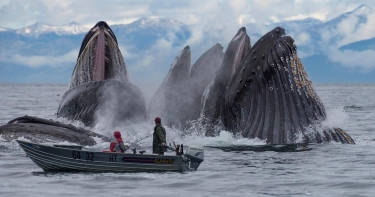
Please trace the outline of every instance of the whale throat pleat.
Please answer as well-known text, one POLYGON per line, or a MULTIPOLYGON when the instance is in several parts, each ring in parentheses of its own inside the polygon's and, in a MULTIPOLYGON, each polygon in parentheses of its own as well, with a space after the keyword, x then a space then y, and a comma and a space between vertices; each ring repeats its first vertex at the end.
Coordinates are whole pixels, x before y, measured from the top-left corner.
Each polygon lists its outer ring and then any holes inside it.
POLYGON ((105 35, 104 30, 101 29, 98 36, 97 35, 97 40, 95 56, 95 61, 93 71, 93 80, 96 81, 104 80, 105 72, 105 35))

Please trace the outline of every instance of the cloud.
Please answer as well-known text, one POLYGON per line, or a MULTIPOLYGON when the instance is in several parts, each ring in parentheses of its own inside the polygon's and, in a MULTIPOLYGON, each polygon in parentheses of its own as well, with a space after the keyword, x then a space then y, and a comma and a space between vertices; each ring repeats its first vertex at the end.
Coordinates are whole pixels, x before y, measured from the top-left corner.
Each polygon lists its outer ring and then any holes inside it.
POLYGON ((327 12, 316 12, 318 13, 313 13, 306 15, 308 14, 299 14, 289 17, 283 19, 285 20, 300 20, 308 18, 313 18, 323 21, 325 20, 325 16, 327 15, 327 12))
POLYGON ((334 45, 338 48, 344 45, 352 43, 357 41, 369 39, 374 37, 375 27, 375 12, 367 17, 366 21, 359 16, 351 15, 345 19, 341 21, 336 25, 328 26, 321 30, 319 32, 324 42, 334 45))
POLYGON ((120 0, 113 0, 109 3, 105 1, 100 1, 82 0, 78 1, 72 0, 57 1, 41 0, 31 0, 27 1, 17 0, 11 1, 2 1, 0 4, 0 26, 12 28, 21 28, 39 21, 56 25, 62 25, 74 21, 84 25, 89 25, 91 26, 101 19, 115 24, 119 24, 133 21, 138 18, 155 16, 174 18, 188 25, 197 24, 207 21, 214 20, 220 21, 224 24, 234 22, 238 23, 241 16, 262 23, 272 20, 282 20, 295 17, 312 17, 329 20, 344 12, 351 10, 357 7, 361 4, 366 4, 371 7, 375 7, 375 2, 371 0, 364 0, 360 2, 353 0, 349 0, 338 3, 334 1, 324 0, 313 0, 309 1, 291 0, 254 0, 250 1, 242 0, 218 0, 196 1, 180 1, 158 0, 138 1, 140 0, 129 0, 125 3, 120 0))
POLYGON ((339 47, 356 41, 362 40, 369 39, 374 37, 375 27, 375 13, 374 13, 370 15, 369 15, 367 21, 363 21, 362 22, 361 17, 352 15, 346 20, 339 23, 336 30, 335 35, 342 37, 342 38, 337 44, 339 47))
POLYGON ((64 1, 34 0, 25 1, 15 0, 2 5, 0 8, 0 26, 14 28, 14 29, 21 28, 39 21, 40 22, 57 25, 61 25, 69 23, 73 21, 77 22, 83 25, 89 25, 91 26, 100 20, 111 21, 118 23, 132 19, 150 15, 148 4, 144 2, 140 3, 137 1, 128 1, 125 3, 122 1, 111 1, 111 3, 103 1, 95 1, 95 2, 88 0, 77 1, 71 0, 64 1))
POLYGON ((10 0, 4 0, 0 1, 0 8, 8 4, 9 4, 10 0))
POLYGON ((173 62, 175 55, 176 57, 183 48, 183 46, 174 46, 175 40, 176 40, 175 36, 172 32, 163 37, 156 41, 155 44, 150 47, 146 50, 143 50, 142 53, 132 53, 131 46, 124 47, 126 52, 123 54, 124 58, 127 63, 128 68, 131 75, 131 82, 137 86, 141 89, 145 96, 146 104, 149 101, 156 90, 162 82, 168 72, 170 65, 173 62))
POLYGON ((32 3, 31 1, 27 1, 27 2, 19 0, 13 0, 15 1, 10 1, 6 4, 2 4, 0 10, 0 26, 4 27, 15 28, 20 28, 34 23, 40 19, 45 18, 49 18, 48 13, 45 12, 46 8, 43 2, 36 2, 32 3))
POLYGON ((310 35, 306 32, 303 32, 299 34, 298 35, 295 39, 296 42, 294 42, 299 44, 297 45, 304 46, 311 44, 311 39, 310 35))
POLYGON ((0 56, 0 61, 6 62, 10 62, 22 65, 33 68, 47 67, 58 67, 63 66, 67 64, 75 64, 76 58, 79 51, 78 49, 75 49, 61 56, 24 56, 19 54, 5 55, 4 54, 0 56))
MULTIPOLYGON (((194 62, 198 57, 218 42, 225 48, 240 27, 245 26, 250 37, 251 43, 255 44, 255 38, 265 34, 273 28, 264 24, 271 22, 311 17, 328 20, 344 12, 352 10, 363 3, 375 8, 375 1, 369 0, 358 1, 354 0, 340 1, 318 0, 305 1, 301 0, 222 0, 188 1, 150 0, 146 1, 130 0, 125 3, 120 0, 114 0, 109 3, 102 1, 80 0, 50 1, 28 0, 0 1, 0 27, 20 28, 39 21, 55 25, 61 25, 74 21, 91 28, 99 20, 106 20, 110 25, 128 23, 143 17, 166 17, 175 19, 191 26, 192 30, 191 38, 177 47, 174 43, 175 39, 172 33, 158 40, 153 46, 139 54, 133 53, 133 46, 121 47, 121 51, 128 66, 130 72, 134 79, 134 83, 141 84, 149 84, 153 87, 157 87, 164 78, 173 60, 186 45, 190 45, 194 62)), ((333 47, 337 48, 345 44, 371 37, 375 31, 375 16, 372 15, 366 23, 355 26, 359 19, 354 17, 336 27, 328 28, 321 32, 321 35, 327 43, 335 39, 333 47)), ((0 55, 0 60, 10 61, 34 68, 46 66, 57 66, 65 63, 74 64, 78 51, 76 50, 59 57, 51 56, 44 56, 0 55)), ((327 54, 338 54, 337 58, 329 55, 336 62, 351 62, 346 55, 357 58, 364 57, 358 52, 347 52, 329 50, 330 46, 322 45, 327 54)), ((297 46, 308 46, 312 43, 312 39, 308 33, 302 32, 295 36, 297 46)), ((345 66, 367 69, 372 69, 371 64, 365 62, 346 63, 345 66)), ((313 53, 313 49, 298 52, 300 56, 307 56, 313 53)), ((287 35, 293 35, 292 31, 287 35)))
POLYGON ((347 50, 341 51, 334 47, 330 47, 328 54, 329 59, 333 62, 335 62, 339 63, 345 67, 358 70, 365 73, 373 71, 375 68, 375 55, 374 57, 375 51, 373 50, 367 50, 359 52, 357 51, 347 50))

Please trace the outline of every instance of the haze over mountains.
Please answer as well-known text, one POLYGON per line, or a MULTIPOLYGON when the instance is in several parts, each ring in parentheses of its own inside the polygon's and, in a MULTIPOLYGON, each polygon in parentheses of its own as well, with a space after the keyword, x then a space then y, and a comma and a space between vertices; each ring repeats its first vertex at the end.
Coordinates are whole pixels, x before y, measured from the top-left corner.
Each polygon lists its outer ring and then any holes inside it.
MULTIPOLYGON (((142 88, 151 85, 155 90, 163 80, 175 58, 186 45, 190 45, 194 63, 197 58, 215 44, 220 43, 226 49, 228 43, 241 26, 245 27, 253 45, 263 35, 275 27, 280 26, 285 28, 287 35, 294 37, 298 52, 310 78, 315 83, 375 83, 375 10, 364 4, 351 12, 347 12, 332 20, 324 22, 310 18, 292 21, 283 21, 267 24, 262 24, 243 21, 241 25, 237 23, 223 24, 218 21, 212 21, 212 24, 204 26, 197 25, 189 26, 170 18, 142 18, 130 24, 109 24, 116 35, 122 53, 129 69, 131 80, 142 88)), ((0 83, 68 83, 77 59, 78 51, 84 36, 90 27, 85 27, 73 22, 62 26, 57 26, 39 23, 23 28, 15 30, 0 27, 0 83)))

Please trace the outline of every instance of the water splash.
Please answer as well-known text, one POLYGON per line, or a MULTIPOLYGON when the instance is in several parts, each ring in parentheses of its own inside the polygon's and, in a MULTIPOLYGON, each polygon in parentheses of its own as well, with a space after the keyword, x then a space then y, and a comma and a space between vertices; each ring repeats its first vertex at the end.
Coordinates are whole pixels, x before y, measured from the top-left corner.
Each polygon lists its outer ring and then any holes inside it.
POLYGON ((187 135, 183 138, 183 142, 186 144, 190 144, 206 146, 215 146, 220 147, 220 146, 224 147, 229 146, 250 145, 265 145, 266 141, 265 140, 261 140, 257 138, 255 139, 244 138, 240 135, 236 135, 228 131, 222 130, 221 130, 219 135, 214 137, 207 137, 199 135, 191 134, 193 135, 187 135))
MULTIPOLYGON (((245 146, 266 145, 266 141, 258 139, 248 139, 225 130, 221 130, 216 137, 209 137, 205 136, 206 130, 206 126, 201 124, 201 121, 197 120, 198 121, 190 121, 188 129, 184 131, 174 128, 166 127, 167 137, 167 144, 169 145, 174 143, 176 144, 210 146, 221 147, 236 146, 245 146)), ((122 135, 123 141, 132 144, 136 142, 137 147, 149 150, 152 145, 152 135, 154 126, 155 126, 153 121, 139 123, 125 122, 115 127, 106 126, 105 122, 100 122, 91 128, 85 127, 83 123, 79 121, 71 121, 64 118, 58 118, 54 120, 67 124, 71 124, 77 127, 81 127, 94 132, 108 137, 112 137, 114 131, 120 131, 122 135)), ((345 111, 343 107, 333 107, 328 104, 327 111, 327 119, 322 124, 311 126, 311 133, 318 131, 323 131, 325 127, 344 127, 350 120, 349 116, 345 111)), ((18 144, 14 139, 12 142, 4 142, 0 135, 0 147, 12 150, 20 150, 18 144)), ((353 135, 357 144, 366 144, 375 145, 375 139, 369 135, 365 138, 360 139, 353 135)), ((97 144, 91 148, 102 150, 109 148, 109 142, 105 142, 100 138, 94 138, 97 144)), ((295 143, 299 143, 304 141, 304 137, 302 133, 294 135, 294 139, 295 143)), ((74 145, 73 143, 65 142, 59 142, 57 144, 70 145, 74 145)), ((56 144, 57 142, 47 142, 44 144, 56 144)), ((20 138, 19 139, 28 141, 26 138, 20 138)), ((333 141, 331 144, 336 144, 333 141)))
POLYGON ((349 116, 345 111, 343 106, 341 107, 334 107, 330 105, 329 104, 326 108, 327 116, 326 120, 322 122, 322 126, 329 127, 342 127, 350 120, 349 116))

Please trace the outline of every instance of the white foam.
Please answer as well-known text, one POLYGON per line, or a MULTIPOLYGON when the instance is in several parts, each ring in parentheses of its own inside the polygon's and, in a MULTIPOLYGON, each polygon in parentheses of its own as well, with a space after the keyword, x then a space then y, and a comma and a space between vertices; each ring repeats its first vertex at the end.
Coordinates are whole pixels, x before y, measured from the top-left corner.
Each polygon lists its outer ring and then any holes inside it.
POLYGON ((221 130, 219 135, 214 137, 208 137, 192 134, 194 135, 185 136, 183 140, 183 143, 189 145, 189 144, 193 145, 212 146, 229 146, 248 145, 265 145, 267 141, 258 139, 259 138, 253 139, 243 138, 243 137, 239 135, 235 135, 227 131, 223 130, 221 130))
MULTIPOLYGON (((205 131, 193 132, 183 135, 184 132, 178 129, 168 127, 164 126, 166 130, 167 140, 167 145, 178 144, 191 145, 214 146, 221 146, 244 145, 262 145, 266 144, 265 140, 244 138, 239 135, 235 135, 229 132, 224 130, 220 131, 219 135, 215 137, 205 137, 205 131)), ((141 123, 127 123, 114 128, 107 128, 102 125, 100 127, 96 127, 90 130, 111 137, 113 136, 113 132, 117 130, 121 132, 122 138, 124 141, 134 145, 135 142, 137 142, 137 146, 143 148, 152 146, 152 137, 154 126, 155 126, 153 122, 145 122, 141 123)), ((110 143, 104 142, 99 138, 94 140, 98 143, 93 147, 99 148, 108 149, 110 143)))
POLYGON ((349 119, 349 116, 345 111, 343 107, 333 107, 329 105, 326 109, 327 115, 327 116, 326 120, 322 122, 322 126, 329 127, 343 127, 349 119))

